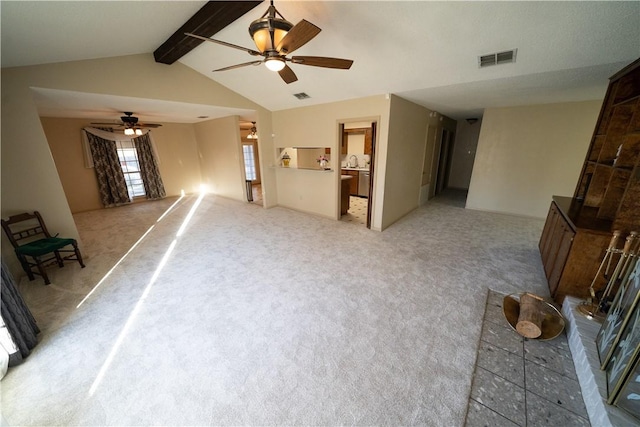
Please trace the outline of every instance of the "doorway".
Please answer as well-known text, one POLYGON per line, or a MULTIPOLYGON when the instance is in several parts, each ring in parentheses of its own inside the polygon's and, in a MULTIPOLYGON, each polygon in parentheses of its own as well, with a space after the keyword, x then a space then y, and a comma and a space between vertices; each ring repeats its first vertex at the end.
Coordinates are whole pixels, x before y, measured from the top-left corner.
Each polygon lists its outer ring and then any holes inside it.
POLYGON ((242 149, 244 162, 247 197, 248 202, 254 203, 263 206, 263 201, 261 183, 259 164, 257 140, 242 141, 242 149))
POLYGON ((453 150, 453 137, 454 135, 450 130, 443 128, 441 132, 440 143, 440 147, 437 167, 436 176, 435 195, 439 194, 448 187, 448 184, 451 167, 453 150))
POLYGON ((353 120, 339 123, 340 154, 339 158, 341 169, 339 189, 339 217, 341 221, 362 225, 371 228, 373 199, 373 191, 375 160, 375 153, 377 134, 377 120, 353 120))

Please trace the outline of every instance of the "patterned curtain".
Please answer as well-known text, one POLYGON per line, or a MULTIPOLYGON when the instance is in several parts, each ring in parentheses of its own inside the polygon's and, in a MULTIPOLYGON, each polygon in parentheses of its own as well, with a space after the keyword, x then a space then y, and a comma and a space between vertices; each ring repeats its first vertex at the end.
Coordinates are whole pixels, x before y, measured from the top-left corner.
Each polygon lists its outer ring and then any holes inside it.
POLYGON ((98 181, 101 200, 105 207, 112 207, 127 204, 131 202, 128 192, 124 176, 117 153, 116 142, 107 140, 93 134, 85 131, 90 147, 96 174, 98 181))
POLYGON ((13 366, 22 362, 24 358, 28 356, 37 343, 37 335, 40 331, 35 320, 18 291, 15 285, 13 277, 2 259, 1 270, 1 315, 5 325, 10 334, 17 351, 9 355, 9 366, 13 366))
POLYGON ((150 138, 149 132, 139 137, 133 139, 138 157, 141 175, 144 186, 147 199, 154 200, 165 198, 166 194, 160 174, 156 159, 154 155, 150 138))

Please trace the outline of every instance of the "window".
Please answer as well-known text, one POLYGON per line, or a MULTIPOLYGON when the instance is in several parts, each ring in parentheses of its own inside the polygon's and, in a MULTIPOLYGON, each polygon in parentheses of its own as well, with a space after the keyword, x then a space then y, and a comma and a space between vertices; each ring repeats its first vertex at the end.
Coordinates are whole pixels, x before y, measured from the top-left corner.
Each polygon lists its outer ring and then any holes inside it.
POLYGON ((245 166, 246 180, 250 180, 252 181, 256 180, 256 174, 255 161, 254 148, 253 144, 249 145, 243 145, 244 164, 245 166))
POLYGON ((130 199, 132 199, 136 197, 145 196, 145 192, 143 182, 141 177, 139 164, 136 150, 133 141, 117 141, 117 152, 124 175, 130 199))

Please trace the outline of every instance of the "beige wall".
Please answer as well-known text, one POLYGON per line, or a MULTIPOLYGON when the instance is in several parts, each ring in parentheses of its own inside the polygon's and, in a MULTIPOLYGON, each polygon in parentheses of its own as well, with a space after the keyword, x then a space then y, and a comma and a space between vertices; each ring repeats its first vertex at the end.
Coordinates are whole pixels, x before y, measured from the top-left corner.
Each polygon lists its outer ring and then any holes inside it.
POLYGON ((476 123, 471 124, 464 120, 457 121, 455 140, 453 148, 451 169, 448 184, 450 188, 468 189, 471 177, 480 131, 482 124, 482 120, 478 119, 476 123))
POLYGON ((467 208, 545 218, 553 195, 572 196, 590 141, 601 105, 601 101, 582 102, 539 105, 507 108, 494 108, 485 110, 467 200, 467 208))
MULTIPOLYGON (((394 95, 381 96, 274 112, 273 117, 276 147, 331 147, 332 153, 339 153, 340 137, 337 123, 368 123, 378 120, 373 196, 372 229, 383 230, 405 215, 418 207, 422 190, 423 168, 427 168, 426 175, 431 176, 431 163, 426 163, 425 156, 432 160, 435 139, 428 145, 426 135, 428 124, 438 131, 447 126, 455 130, 455 121, 394 95)), ((339 175, 337 171, 330 173, 277 167, 275 160, 273 164, 277 175, 278 205, 331 218, 339 218, 339 175)), ((335 159, 330 166, 335 169, 340 166, 335 159)))
MULTIPOLYGON (((103 208, 99 194, 98 185, 93 168, 85 168, 81 132, 82 127, 90 126, 90 119, 53 118, 41 117, 41 121, 71 212, 74 213, 103 208)), ((152 136, 158 153, 160 173, 168 196, 179 195, 183 189, 186 193, 199 192, 201 180, 194 129, 192 124, 180 124, 164 123, 162 127, 152 130, 152 136)))
POLYGON ((97 179, 93 168, 86 168, 82 144, 81 129, 89 124, 89 120, 83 119, 70 119, 41 117, 41 121, 63 188, 70 210, 74 213, 103 208, 99 195, 97 179))
POLYGON ((186 193, 198 193, 202 180, 200 170, 194 124, 170 123, 163 123, 163 126, 152 130, 151 134, 157 151, 160 172, 167 196, 181 195, 182 190, 186 193))
POLYGON ((419 206, 426 142, 426 134, 430 110, 392 94, 391 100, 388 149, 386 163, 387 172, 384 188, 385 193, 384 208, 384 214, 382 230, 419 206))
MULTIPOLYGON (((2 69, 2 93, 1 164, 0 168, 1 180, 1 217, 5 218, 22 212, 38 210, 42 215, 50 231, 68 237, 79 238, 64 192, 35 107, 31 101, 31 95, 28 87, 8 84, 5 78, 5 71, 2 69)), ((13 248, 3 232, 1 242, 2 256, 16 280, 24 274, 14 254, 13 248)))
POLYGON ((226 197, 246 202, 245 178, 238 116, 224 118, 198 123, 194 125, 196 137, 198 142, 198 151, 200 159, 200 168, 203 182, 211 192, 226 197))
MULTIPOLYGON (((202 104, 255 110, 259 129, 260 149, 272 153, 273 147, 271 137, 271 113, 258 105, 204 76, 179 63, 168 65, 155 63, 152 53, 130 56, 2 69, 1 139, 2 147, 1 172, 1 216, 5 217, 26 210, 41 210, 51 230, 70 237, 79 237, 64 192, 30 89, 35 87, 202 104)), ((274 173, 262 167, 265 206, 274 206, 277 198, 274 173)), ((22 274, 11 254, 12 250, 3 236, 2 244, 3 258, 10 264, 11 272, 17 276, 22 274)))
POLYGON ((262 157, 262 164, 268 164, 275 172, 277 179, 278 205, 331 218, 339 218, 339 204, 340 178, 338 158, 340 139, 338 122, 370 121, 378 121, 378 131, 376 149, 376 160, 374 176, 372 224, 372 229, 381 230, 382 223, 384 192, 383 188, 386 170, 385 160, 387 149, 387 138, 389 122, 389 99, 383 95, 365 98, 273 112, 273 131, 275 135, 274 147, 330 147, 332 155, 331 172, 283 168, 278 165, 275 148, 270 154, 268 158, 262 157))

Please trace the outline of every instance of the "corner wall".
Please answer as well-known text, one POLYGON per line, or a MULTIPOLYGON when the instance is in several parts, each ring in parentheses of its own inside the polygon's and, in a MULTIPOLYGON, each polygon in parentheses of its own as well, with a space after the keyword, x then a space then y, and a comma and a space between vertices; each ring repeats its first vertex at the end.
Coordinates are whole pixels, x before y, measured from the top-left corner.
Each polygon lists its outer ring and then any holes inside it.
POLYGON ((602 101, 551 104, 504 108, 494 108, 485 110, 466 204, 466 208, 542 218, 546 217, 552 195, 572 196, 594 129, 602 101))
MULTIPOLYGON (((78 234, 32 95, 30 88, 35 87, 163 100, 255 110, 259 125, 260 149, 272 152, 271 138, 265 137, 271 134, 271 112, 208 78, 179 63, 168 65, 155 63, 152 53, 137 55, 2 69, 1 138, 2 149, 1 168, 1 217, 6 217, 24 211, 40 210, 44 216, 50 229, 68 237, 79 238, 78 234)), ((265 207, 274 206, 277 195, 274 173, 262 167, 265 207)), ((13 250, 6 238, 2 238, 3 257, 16 278, 24 274, 12 255, 13 250)))
POLYGON ((382 230, 418 207, 420 200, 420 192, 423 179, 424 159, 426 151, 426 136, 430 110, 392 94, 391 99, 388 149, 386 161, 386 178, 384 188, 385 194, 382 230))
POLYGON ((207 185, 209 190, 218 195, 241 201, 246 201, 244 169, 238 116, 234 116, 198 123, 194 125, 203 184, 207 185))
POLYGON ((482 125, 481 117, 476 123, 470 124, 465 120, 458 120, 456 130, 455 140, 453 150, 451 169, 449 177, 448 186, 452 188, 465 189, 469 188, 480 132, 482 125))
POLYGON ((382 225, 385 174, 386 168, 385 163, 389 122, 389 99, 383 95, 273 112, 274 143, 268 158, 262 157, 261 166, 264 172, 266 166, 275 172, 278 192, 278 205, 297 210, 335 219, 339 219, 340 151, 340 137, 337 123, 347 121, 371 120, 378 121, 373 193, 372 229, 380 230, 382 225), (276 149, 286 147, 331 147, 331 172, 292 169, 280 167, 276 157, 276 149))

